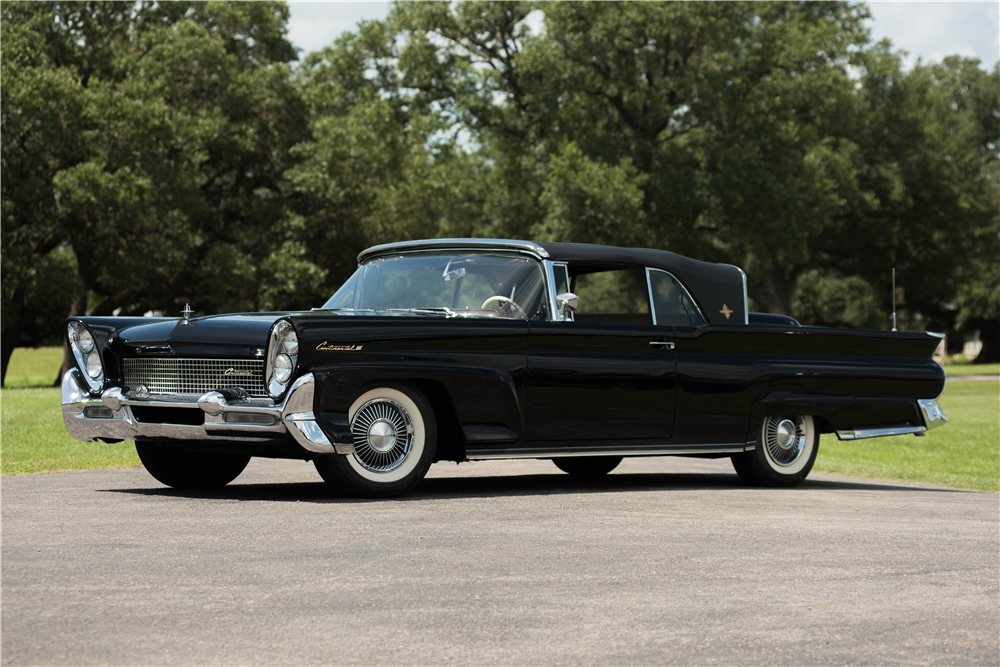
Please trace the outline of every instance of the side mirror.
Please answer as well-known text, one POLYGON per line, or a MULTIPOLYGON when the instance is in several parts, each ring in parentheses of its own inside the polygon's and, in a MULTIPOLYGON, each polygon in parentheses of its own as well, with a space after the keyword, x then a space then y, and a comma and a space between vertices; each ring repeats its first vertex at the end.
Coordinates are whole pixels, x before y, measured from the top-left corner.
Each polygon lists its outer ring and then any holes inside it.
POLYGON ((565 293, 557 296, 556 299, 558 309, 558 313, 560 321, 572 320, 572 313, 579 308, 579 298, 576 294, 570 293, 565 293))

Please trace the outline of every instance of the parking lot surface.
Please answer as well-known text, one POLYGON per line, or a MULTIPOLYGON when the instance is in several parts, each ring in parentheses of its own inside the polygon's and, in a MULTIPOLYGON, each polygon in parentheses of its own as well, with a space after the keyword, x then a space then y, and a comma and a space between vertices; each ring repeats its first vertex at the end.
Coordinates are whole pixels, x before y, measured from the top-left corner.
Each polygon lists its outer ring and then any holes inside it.
POLYGON ((727 460, 628 459, 609 477, 590 482, 561 474, 548 460, 437 464, 416 492, 399 500, 365 501, 332 498, 309 463, 255 459, 237 482, 215 493, 184 492, 164 488, 140 469, 2 478, 2 665, 260 665, 283 664, 377 665, 928 664, 1000 664, 1000 499, 997 495, 815 474, 795 490, 753 489, 741 485, 727 460))

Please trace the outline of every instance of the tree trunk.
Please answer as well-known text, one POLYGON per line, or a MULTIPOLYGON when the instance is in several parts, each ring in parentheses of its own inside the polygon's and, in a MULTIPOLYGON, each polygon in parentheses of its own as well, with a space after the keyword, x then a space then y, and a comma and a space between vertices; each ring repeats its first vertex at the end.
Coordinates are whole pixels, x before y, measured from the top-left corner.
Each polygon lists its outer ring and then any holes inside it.
POLYGON ((794 287, 794 280, 785 280, 776 269, 769 269, 761 272, 759 281, 749 289, 754 300, 767 312, 773 314, 792 315, 791 308, 791 298, 794 287))
POLYGON ((981 351, 973 362, 975 364, 996 363, 1000 363, 1000 321, 992 320, 982 319, 980 320, 972 320, 966 325, 967 330, 978 328, 980 332, 980 339, 982 343, 981 351))
MULTIPOLYGON (((52 386, 57 387, 61 386, 62 379, 66 372, 75 365, 75 360, 68 341, 68 337, 64 330, 63 341, 63 359, 62 364, 57 376, 54 381, 52 386)), ((86 293, 81 293, 74 302, 68 317, 72 317, 85 314, 86 304, 86 293)))
POLYGON ((9 363, 12 353, 16 346, 17 339, 17 335, 7 334, 0 341, 0 369, 0 386, 5 386, 5 379, 9 363))

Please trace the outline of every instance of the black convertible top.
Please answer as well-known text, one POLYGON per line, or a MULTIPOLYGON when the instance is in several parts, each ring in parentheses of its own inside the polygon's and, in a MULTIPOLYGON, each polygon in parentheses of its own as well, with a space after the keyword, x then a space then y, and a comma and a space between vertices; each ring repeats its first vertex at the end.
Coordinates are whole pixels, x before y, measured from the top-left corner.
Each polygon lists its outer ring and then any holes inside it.
POLYGON ((746 324, 747 312, 745 274, 738 267, 695 260, 669 251, 640 248, 628 248, 590 244, 541 242, 537 244, 546 250, 551 260, 568 262, 572 269, 573 265, 594 266, 641 266, 666 270, 685 284, 710 322, 724 324, 746 324))
POLYGON ((748 320, 746 292, 746 276, 738 267, 695 260, 669 251, 640 248, 626 248, 593 244, 537 242, 500 239, 431 239, 387 244, 369 248, 358 255, 358 262, 373 256, 391 252, 456 248, 506 249, 530 253, 542 259, 569 263, 571 275, 601 267, 646 267, 664 270, 672 274, 684 284, 710 322, 714 324, 746 324, 748 320))

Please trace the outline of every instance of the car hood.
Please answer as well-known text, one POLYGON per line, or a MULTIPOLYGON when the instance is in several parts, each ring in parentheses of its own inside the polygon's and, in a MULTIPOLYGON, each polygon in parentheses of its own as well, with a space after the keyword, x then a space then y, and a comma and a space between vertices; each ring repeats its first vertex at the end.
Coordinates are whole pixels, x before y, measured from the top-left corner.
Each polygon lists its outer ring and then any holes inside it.
POLYGON ((288 313, 247 313, 209 316, 189 319, 165 320, 125 328, 116 332, 112 346, 123 356, 196 356, 263 357, 267 349, 269 332, 275 322, 288 313))

